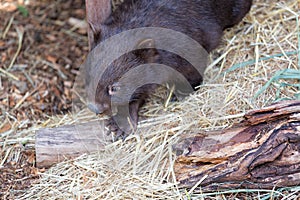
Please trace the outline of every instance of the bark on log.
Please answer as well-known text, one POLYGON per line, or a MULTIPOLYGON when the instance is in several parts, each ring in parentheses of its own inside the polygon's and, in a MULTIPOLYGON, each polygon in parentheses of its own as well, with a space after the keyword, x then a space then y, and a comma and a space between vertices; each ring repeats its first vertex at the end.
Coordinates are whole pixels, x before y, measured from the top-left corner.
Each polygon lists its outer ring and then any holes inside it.
POLYGON ((36 134, 36 140, 35 144, 36 154, 36 163, 37 167, 41 168, 45 167, 46 168, 56 163, 63 161, 63 160, 77 157, 85 153, 89 153, 101 150, 103 150, 105 146, 112 141, 112 138, 108 136, 105 130, 103 129, 104 125, 102 121, 96 121, 83 124, 75 125, 69 125, 56 128, 47 128, 39 130, 36 134))
POLYGON ((179 144, 175 148, 177 155, 180 154, 175 163, 174 167, 176 176, 182 187, 193 187, 196 185, 200 186, 202 191, 235 188, 259 188, 270 189, 277 187, 295 186, 300 184, 300 101, 286 101, 258 110, 250 112, 244 116, 244 121, 232 128, 215 132, 191 134, 184 136, 179 144))
MULTIPOLYGON (((273 105, 263 109, 250 112, 244 116, 244 121, 232 128, 220 131, 205 133, 192 134, 186 135, 181 142, 175 146, 176 153, 183 152, 176 161, 174 166, 176 175, 182 187, 192 187, 198 183, 203 191, 208 190, 212 190, 244 187, 249 188, 259 188, 271 189, 275 186, 292 186, 300 184, 300 101, 289 101, 273 105)), ((85 153, 96 151, 103 149, 106 144, 111 142, 111 137, 107 136, 103 128, 104 126, 98 122, 94 122, 85 124, 66 126, 49 129, 41 129, 36 135, 36 161, 38 167, 48 167, 67 158, 73 158, 85 153)))

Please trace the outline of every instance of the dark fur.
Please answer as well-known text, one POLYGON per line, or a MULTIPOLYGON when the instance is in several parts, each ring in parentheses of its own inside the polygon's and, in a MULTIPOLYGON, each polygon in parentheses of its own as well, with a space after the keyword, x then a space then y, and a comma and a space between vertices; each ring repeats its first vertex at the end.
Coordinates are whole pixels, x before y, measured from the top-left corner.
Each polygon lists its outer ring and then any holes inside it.
MULTIPOLYGON (((170 29, 184 33, 198 42, 209 52, 217 47, 221 39, 223 30, 240 22, 245 15, 249 10, 253 0, 125 0, 113 13, 109 13, 108 17, 104 20, 98 22, 94 18, 90 24, 93 30, 93 39, 90 45, 92 48, 105 39, 124 31, 140 27, 161 27, 170 29)), ((187 61, 174 54, 165 51, 152 49, 138 50, 124 55, 118 59, 107 69, 98 85, 95 98, 95 103, 89 106, 95 113, 105 113, 111 115, 110 101, 110 97, 108 93, 108 88, 118 81, 124 73, 139 65, 151 62, 154 63, 161 63, 174 68, 186 77, 193 87, 202 83, 202 77, 187 61)), ((132 123, 135 127, 138 121, 138 110, 144 103, 148 95, 155 89, 156 85, 146 85, 135 92, 130 102, 130 111, 132 123)), ((111 130, 117 131, 118 136, 125 134, 114 124, 114 120, 110 120, 111 130)), ((94 71, 87 70, 87 80, 89 80, 94 71)), ((119 87, 126 87, 126 84, 119 87)), ((123 105, 126 106, 126 101, 123 105)))

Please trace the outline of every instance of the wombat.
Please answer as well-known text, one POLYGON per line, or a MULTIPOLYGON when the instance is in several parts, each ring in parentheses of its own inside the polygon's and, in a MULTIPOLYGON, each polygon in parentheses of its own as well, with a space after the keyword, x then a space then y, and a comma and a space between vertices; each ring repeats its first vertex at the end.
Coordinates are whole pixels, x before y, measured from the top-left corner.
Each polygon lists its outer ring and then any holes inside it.
MULTIPOLYGON (((190 37, 202 45, 205 50, 209 52, 215 48, 220 42, 222 35, 224 29, 231 27, 240 22, 250 9, 253 0, 126 0, 112 12, 111 0, 96 0, 92 1, 86 0, 87 15, 87 19, 89 26, 89 43, 91 51, 101 42, 119 33, 136 28, 147 27, 156 27, 170 29, 180 32, 190 37)), ((124 74, 130 70, 142 64, 153 63, 163 64, 172 67, 185 77, 193 88, 202 83, 202 76, 188 61, 178 55, 161 49, 156 49, 155 40, 146 38, 135 45, 142 47, 140 49, 124 54, 113 62, 106 70, 103 74, 98 83, 96 91, 89 91, 87 92, 94 94, 88 98, 88 106, 94 113, 113 115, 111 104, 112 97, 120 91, 125 91, 132 82, 119 84, 119 81, 124 74)), ((130 99, 129 103, 125 100, 119 99, 118 104, 119 107, 125 106, 129 107, 130 120, 127 126, 120 128, 112 116, 108 124, 111 131, 115 133, 117 138, 125 138, 131 130, 135 129, 138 122, 138 112, 140 108, 145 102, 146 98, 152 93, 158 84, 147 84, 135 90, 130 99)), ((90 83, 94 77, 96 68, 86 66, 86 89, 91 90, 90 83)), ((152 78, 153 74, 140 74, 148 80, 152 78)), ((164 81, 160 79, 159 83, 164 81)))

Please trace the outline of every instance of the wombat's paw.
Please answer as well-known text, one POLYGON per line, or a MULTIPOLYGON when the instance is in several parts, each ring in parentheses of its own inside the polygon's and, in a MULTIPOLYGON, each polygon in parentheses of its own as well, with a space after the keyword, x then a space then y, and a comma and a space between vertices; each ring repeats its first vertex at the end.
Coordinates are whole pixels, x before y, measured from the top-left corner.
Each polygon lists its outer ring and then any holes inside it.
POLYGON ((108 119, 106 123, 106 127, 108 127, 109 131, 108 130, 108 134, 111 134, 113 138, 113 141, 117 141, 121 139, 124 141, 129 134, 130 134, 130 130, 127 128, 124 129, 119 127, 116 122, 115 122, 113 118, 109 118, 111 119, 108 119))

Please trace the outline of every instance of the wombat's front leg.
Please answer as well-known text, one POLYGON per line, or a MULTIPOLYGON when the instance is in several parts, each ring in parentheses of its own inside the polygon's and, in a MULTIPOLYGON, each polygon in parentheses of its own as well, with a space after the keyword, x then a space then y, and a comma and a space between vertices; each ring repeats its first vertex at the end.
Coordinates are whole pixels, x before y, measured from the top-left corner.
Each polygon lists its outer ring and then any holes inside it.
POLYGON ((131 116, 126 115, 122 115, 122 111, 126 110, 124 108, 126 107, 122 107, 118 108, 118 113, 119 115, 121 111, 121 115, 117 116, 114 116, 109 119, 108 118, 107 124, 106 124, 109 129, 109 134, 112 134, 114 142, 120 139, 125 140, 125 139, 128 135, 136 130, 138 122, 138 114, 139 108, 143 105, 144 101, 142 100, 137 100, 135 101, 130 103, 129 106, 129 115, 131 116))

